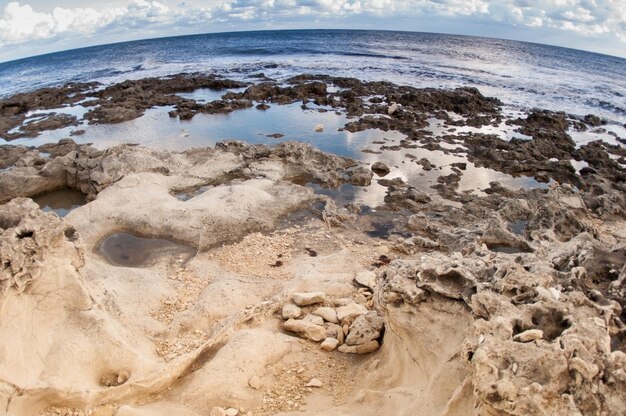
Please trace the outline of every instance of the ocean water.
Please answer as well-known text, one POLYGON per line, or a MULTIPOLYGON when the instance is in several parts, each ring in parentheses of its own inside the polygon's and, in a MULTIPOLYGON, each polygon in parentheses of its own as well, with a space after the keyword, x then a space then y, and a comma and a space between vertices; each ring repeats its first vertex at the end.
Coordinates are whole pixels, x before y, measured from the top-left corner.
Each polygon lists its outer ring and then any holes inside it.
POLYGON ((616 124, 626 124, 626 59, 557 47, 505 40, 424 33, 377 31, 313 30, 291 30, 212 34, 153 39, 85 48, 0 63, 0 96, 73 81, 97 81, 108 83, 131 79, 196 71, 218 73, 228 77, 245 80, 260 72, 280 80, 299 73, 329 74, 355 77, 366 80, 385 80, 418 87, 444 87, 475 86, 487 95, 498 97, 510 107, 520 109, 536 107, 565 111, 576 115, 597 114, 616 124))
MULTIPOLYGON (((231 78, 257 82, 254 75, 261 72, 280 81, 297 74, 309 73, 351 76, 366 80, 383 80, 419 87, 444 87, 475 86, 487 95, 499 97, 505 104, 503 111, 507 117, 523 117, 525 108, 537 107, 565 111, 576 115, 597 114, 609 121, 602 131, 568 132, 579 145, 596 139, 623 146, 615 137, 626 137, 626 59, 548 46, 482 38, 416 33, 358 31, 281 31, 235 33, 179 37, 116 44, 63 52, 0 64, 0 90, 3 95, 74 81, 97 81, 107 84, 125 80, 187 72, 217 73, 231 78)), ((464 162, 468 165, 459 184, 459 191, 480 194, 495 180, 512 189, 546 187, 531 177, 516 177, 468 162, 464 154, 446 151, 465 147, 461 137, 453 143, 440 142, 443 150, 393 148, 407 137, 399 132, 373 129, 352 133, 342 129, 349 120, 345 113, 323 112, 311 103, 303 110, 300 102, 288 105, 273 105, 266 111, 250 108, 226 114, 198 114, 191 121, 168 117, 169 106, 148 109, 142 117, 117 124, 89 125, 84 119, 79 126, 42 132, 38 137, 13 140, 10 144, 36 146, 69 137, 74 130, 85 129, 85 134, 71 136, 77 143, 91 143, 99 149, 123 143, 134 143, 155 149, 180 150, 213 145, 218 141, 232 139, 255 143, 275 144, 289 139, 306 142, 323 151, 354 158, 365 167, 382 160, 392 170, 385 178, 399 177, 436 199, 441 199, 434 188, 439 176, 453 173, 452 163, 464 162), (417 161, 423 157, 431 161, 435 168, 427 172, 417 161), (314 128, 320 124, 325 127, 321 133, 314 128)), ((328 193, 339 202, 355 202, 374 207, 383 203, 386 188, 374 181, 368 188, 345 185, 337 190, 314 189, 319 193, 328 193)), ((505 140, 530 138, 503 122, 500 126, 488 126, 478 129, 468 126, 456 128, 457 136, 472 132, 495 134, 505 140)), ((219 99, 226 91, 199 90, 179 95, 205 102, 219 99)), ((432 117, 427 128, 435 138, 447 134, 449 127, 432 117)), ((90 108, 75 105, 52 110, 82 117, 90 108)), ((35 111, 26 122, 47 117, 35 111)))

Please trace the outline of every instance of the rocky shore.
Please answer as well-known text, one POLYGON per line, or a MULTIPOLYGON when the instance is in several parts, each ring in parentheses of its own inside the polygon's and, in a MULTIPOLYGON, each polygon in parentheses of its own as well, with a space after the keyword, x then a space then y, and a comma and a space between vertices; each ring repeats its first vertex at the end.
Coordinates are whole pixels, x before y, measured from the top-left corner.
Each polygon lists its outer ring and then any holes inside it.
POLYGON ((513 116, 504 113, 500 102, 468 87, 455 90, 419 89, 382 82, 304 75, 279 83, 259 75, 259 83, 247 84, 212 75, 182 74, 168 78, 131 81, 113 85, 77 84, 35 91, 0 100, 0 136, 9 141, 59 127, 113 123, 136 119, 153 106, 172 106, 169 117, 190 120, 193 116, 300 103, 305 108, 348 115, 345 131, 377 129, 402 133, 400 142, 380 141, 369 163, 325 153, 305 143, 289 141, 260 146, 232 140, 185 151, 156 150, 127 144, 101 149, 69 139, 36 147, 5 144, 0 152, 0 415, 323 415, 469 415, 623 415, 626 411, 626 180, 624 139, 615 134, 616 144, 599 141, 576 143, 571 131, 603 131, 603 120, 541 110, 513 116), (516 176, 531 177, 543 187, 513 189, 496 182, 473 192, 461 189, 462 178, 481 167, 516 176), (389 172, 395 167, 376 159, 377 152, 404 152, 403 161, 438 177, 431 190, 389 172), (42 210, 32 199, 57 190, 79 191, 87 202, 63 217, 42 210), (357 189, 385 188, 380 206, 345 203, 316 190, 342 189, 347 186, 357 189), (443 171, 432 160, 414 155, 423 149, 464 157, 443 171), (201 88, 225 92, 220 99, 203 103, 175 94, 201 88), (92 108, 80 120, 54 110, 78 103, 92 108), (485 128, 514 129, 524 140, 471 130, 485 128), (428 129, 434 118, 444 125, 438 135, 428 129))

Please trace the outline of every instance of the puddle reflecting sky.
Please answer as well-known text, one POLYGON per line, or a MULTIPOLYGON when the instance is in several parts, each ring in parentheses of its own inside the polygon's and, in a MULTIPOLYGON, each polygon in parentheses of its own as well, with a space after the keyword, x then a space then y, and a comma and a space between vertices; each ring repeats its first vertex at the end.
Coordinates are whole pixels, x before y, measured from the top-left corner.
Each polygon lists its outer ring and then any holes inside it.
MULTIPOLYGON (((451 163, 462 162, 468 163, 459 183, 459 191, 470 191, 479 194, 493 181, 498 181, 503 185, 513 189, 543 187, 547 186, 529 177, 515 177, 483 167, 477 167, 467 161, 464 154, 419 148, 394 150, 380 148, 396 144, 406 138, 403 134, 393 131, 386 132, 374 129, 353 133, 341 130, 349 120, 344 114, 337 114, 332 111, 320 112, 315 109, 302 110, 299 102, 291 105, 272 105, 267 111, 259 110, 254 107, 225 114, 198 114, 192 120, 184 121, 167 116, 172 107, 161 107, 147 110, 144 116, 127 122, 104 125, 85 125, 44 132, 37 138, 16 140, 10 143, 36 146, 66 138, 73 130, 86 129, 85 134, 71 137, 78 143, 93 143, 95 147, 104 148, 123 143, 135 143, 155 149, 183 150, 195 147, 213 146, 218 141, 229 139, 241 140, 255 144, 263 143, 270 144, 294 140, 308 143, 323 151, 353 158, 368 166, 377 161, 385 162, 391 170, 385 179, 399 177, 436 199, 440 199, 431 186, 437 184, 437 177, 453 173, 451 163), (426 172, 417 161, 423 158, 427 159, 436 167, 426 172), (315 132, 315 127, 320 124, 324 126, 323 132, 315 132), (279 139, 267 137, 277 133, 285 135, 279 139)), ((386 188, 378 184, 375 176, 373 185, 367 188, 344 186, 336 197, 346 202, 356 202, 375 207, 383 202, 386 188)), ((506 140, 512 137, 524 138, 511 127, 504 125, 485 128, 506 140)), ((205 89, 181 95, 196 99, 212 100, 221 96, 226 91, 214 91, 205 89)), ((436 137, 443 134, 450 134, 439 119, 430 119, 430 129, 436 137)), ((445 149, 464 148, 459 139, 458 144, 440 142, 445 149)), ((457 128, 453 134, 472 131, 485 131, 468 127, 457 128)))
POLYGON ((77 191, 69 189, 60 189, 40 195, 32 199, 37 203, 44 212, 54 212, 60 217, 64 217, 73 210, 85 204, 85 196, 81 193, 77 191))

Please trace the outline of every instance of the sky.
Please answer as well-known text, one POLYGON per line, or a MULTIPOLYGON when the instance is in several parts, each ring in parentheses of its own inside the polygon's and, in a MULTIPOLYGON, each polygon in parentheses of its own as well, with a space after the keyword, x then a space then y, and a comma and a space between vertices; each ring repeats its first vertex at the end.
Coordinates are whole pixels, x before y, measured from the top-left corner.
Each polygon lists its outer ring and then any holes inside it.
POLYGON ((379 29, 460 34, 519 40, 582 49, 626 58, 626 0, 335 0, 99 0, 26 0, 19 2, 0 1, 0 62, 67 49, 132 40, 170 36, 217 32, 280 29, 379 29))

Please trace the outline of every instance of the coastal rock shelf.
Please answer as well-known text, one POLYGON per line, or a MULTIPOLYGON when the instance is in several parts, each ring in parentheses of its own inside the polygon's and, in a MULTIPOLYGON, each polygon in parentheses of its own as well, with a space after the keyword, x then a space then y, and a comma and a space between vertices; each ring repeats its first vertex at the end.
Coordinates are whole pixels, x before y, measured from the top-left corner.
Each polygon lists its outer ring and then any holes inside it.
MULTIPOLYGON (((229 103, 263 102, 272 107, 304 100, 359 116, 345 128, 352 130, 375 128, 403 133, 404 141, 372 143, 410 154, 420 146, 465 156, 439 173, 440 162, 407 157, 406 161, 439 176, 431 193, 408 177, 395 176, 396 165, 371 152, 370 164, 323 152, 306 143, 278 141, 272 146, 231 140, 187 151, 158 150, 126 144, 100 149, 68 139, 36 148, 8 145, 0 147, 0 332, 0 414, 19 415, 163 416, 168 415, 394 415, 623 415, 626 411, 626 197, 620 145, 598 143, 576 146, 568 132, 573 123, 596 123, 538 110, 514 122, 532 140, 507 140, 484 134, 434 138, 423 132, 433 111, 453 125, 490 125, 504 120, 499 102, 472 90, 423 90, 345 79, 303 76, 280 85, 269 81, 224 94, 223 103, 192 104, 190 96, 169 97, 184 90, 238 88, 239 84, 218 78, 183 76, 162 80, 141 80, 97 90, 87 84, 37 92, 50 107, 65 105, 68 94, 111 98, 111 105, 88 117, 94 122, 139 116, 153 101, 129 108, 127 89, 154 88, 154 100, 173 100, 175 115, 186 117, 229 103), (514 189, 495 182, 477 192, 463 192, 463 178, 484 164, 505 172, 532 176, 546 186, 514 189), (59 189, 81 193, 86 201, 63 216, 42 210, 31 198, 59 189), (359 204, 356 193, 381 192, 377 205, 359 204), (577 173, 570 160, 584 159, 589 164, 577 173), (329 96, 329 84, 342 87, 329 96)), ((25 117, 32 96, 2 101, 3 117, 25 117)))

